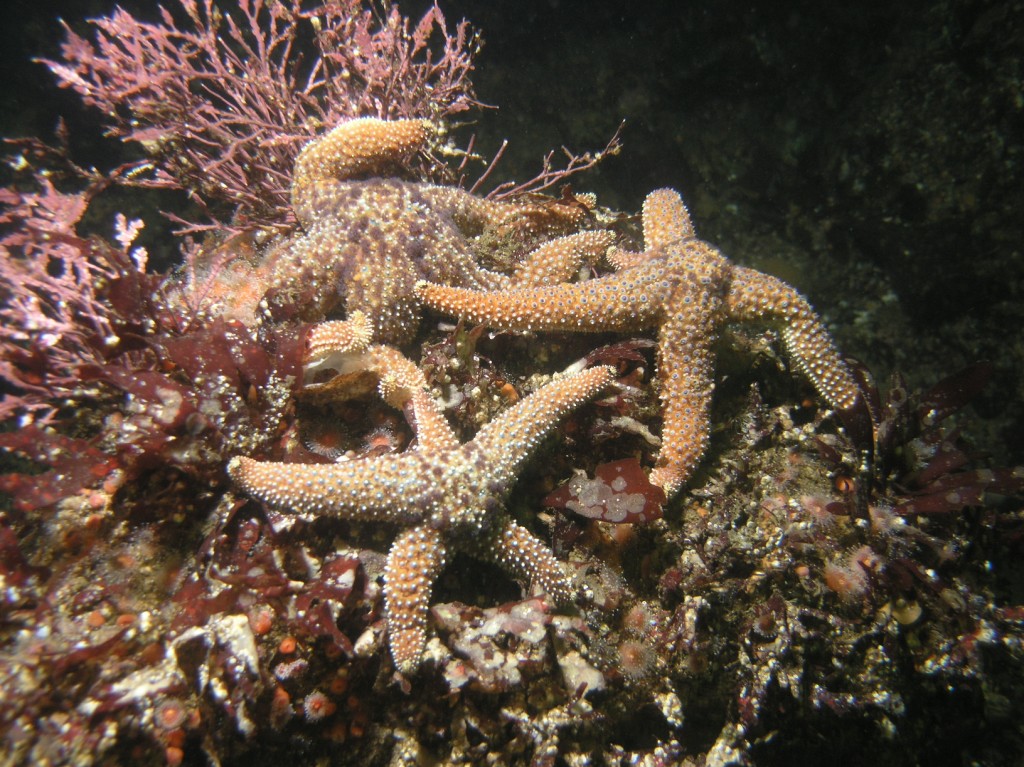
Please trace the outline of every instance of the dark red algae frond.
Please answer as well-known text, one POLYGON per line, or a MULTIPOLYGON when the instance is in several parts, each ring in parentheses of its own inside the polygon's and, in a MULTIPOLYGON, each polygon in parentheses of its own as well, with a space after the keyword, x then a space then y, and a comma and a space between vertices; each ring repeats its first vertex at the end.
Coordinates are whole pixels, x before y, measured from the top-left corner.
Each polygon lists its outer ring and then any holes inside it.
POLYGON ((587 518, 616 523, 642 524, 661 518, 665 495, 663 489, 650 483, 646 473, 635 458, 600 464, 595 470, 595 478, 589 479, 581 472, 544 499, 544 504, 554 508, 565 508, 587 518))
POLYGON ((886 493, 895 513, 906 516, 955 513, 1003 496, 1017 496, 1024 493, 1024 467, 977 467, 978 459, 957 428, 946 427, 947 420, 970 404, 984 389, 993 372, 991 364, 980 362, 953 374, 924 391, 909 393, 901 375, 895 373, 887 393, 883 396, 870 378, 861 371, 861 388, 874 420, 874 438, 867 444, 853 432, 865 462, 855 470, 857 489, 848 499, 859 507, 851 510, 859 516, 865 514, 873 493, 886 493))
POLYGON ((24 512, 52 506, 63 498, 78 492, 83 488, 93 487, 109 476, 114 484, 107 489, 111 491, 119 484, 119 479, 111 474, 121 465, 116 458, 100 450, 90 441, 77 439, 41 429, 33 425, 14 432, 0 434, 0 449, 19 454, 40 465, 48 467, 42 474, 13 472, 0 476, 0 490, 11 495, 18 510, 24 512))

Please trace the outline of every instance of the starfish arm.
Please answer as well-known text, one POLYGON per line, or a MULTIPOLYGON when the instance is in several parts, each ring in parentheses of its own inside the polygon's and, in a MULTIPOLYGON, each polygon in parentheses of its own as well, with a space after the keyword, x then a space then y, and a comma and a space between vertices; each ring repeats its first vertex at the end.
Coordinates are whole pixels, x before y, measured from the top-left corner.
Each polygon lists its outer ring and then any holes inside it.
POLYGON ((607 255, 606 259, 611 266, 617 271, 623 271, 632 267, 641 265, 649 259, 650 255, 644 252, 635 252, 622 250, 617 248, 612 248, 607 255))
POLYGON ((675 493, 690 476, 707 448, 710 430, 710 410, 713 386, 712 346, 715 338, 715 311, 699 300, 683 305, 661 329, 659 343, 658 375, 661 386, 660 395, 663 409, 662 448, 650 477, 651 483, 663 487, 668 498, 675 493))
POLYGON ((481 428, 471 443, 481 454, 490 456, 494 474, 502 484, 510 481, 519 465, 524 461, 561 418, 594 395, 613 380, 614 372, 610 366, 599 366, 554 380, 524 399, 481 428))
POLYGON ((524 287, 531 287, 565 282, 573 278, 584 264, 592 264, 601 258, 612 244, 613 233, 605 231, 586 231, 552 240, 539 247, 526 257, 511 278, 511 284, 524 287))
POLYGON ((415 430, 418 444, 416 449, 421 452, 435 452, 441 450, 459 448, 459 442, 437 403, 429 392, 426 380, 421 370, 411 361, 392 347, 375 346, 371 348, 371 367, 380 373, 379 393, 388 404, 405 412, 415 430))
POLYGON ((783 341, 797 368, 803 372, 830 406, 842 409, 850 408, 856 403, 859 393, 854 377, 837 350, 829 334, 805 298, 788 284, 774 277, 744 267, 734 267, 730 287, 727 296, 727 310, 730 317, 736 320, 774 320, 784 323, 783 341))
POLYGON ((416 670, 426 643, 428 609, 433 582, 444 565, 446 556, 441 534, 435 529, 425 526, 418 526, 405 531, 398 536, 388 554, 384 579, 385 613, 389 647, 396 666, 401 673, 410 674, 416 670))
POLYGON ((263 462, 240 456, 232 457, 227 469, 229 476, 245 492, 278 509, 303 513, 330 514, 344 517, 409 523, 421 520, 425 514, 423 499, 433 497, 423 467, 423 459, 416 453, 404 453, 396 456, 347 461, 331 464, 303 464, 276 462, 263 462))
POLYGON ((593 332, 639 330, 655 324, 661 306, 661 294, 664 290, 658 269, 647 265, 599 279, 519 290, 481 292, 421 282, 417 283, 415 291, 424 304, 436 310, 457 316, 464 320, 507 330, 531 330, 593 332))
POLYGON ((421 189, 423 196, 434 209, 446 211, 458 228, 467 235, 474 236, 482 233, 485 229, 497 227, 515 214, 515 205, 499 202, 476 196, 461 188, 432 185, 424 185, 421 189))
POLYGON ((642 216, 645 249, 649 251, 666 246, 674 242, 695 237, 695 231, 688 211, 679 193, 672 189, 664 188, 649 192, 643 203, 642 216))
MULTIPOLYGON (((435 258, 426 263, 425 274, 434 282, 479 290, 507 289, 512 285, 526 287, 570 280, 584 263, 593 263, 601 257, 610 245, 614 236, 609 232, 589 231, 556 238, 542 245, 527 256, 512 276, 491 271, 481 266, 467 246, 457 247, 454 239, 443 258, 435 258)), ((421 185, 417 187, 420 198, 452 224, 463 237, 474 237, 486 231, 499 233, 507 229, 526 237, 542 232, 573 228, 579 223, 572 215, 580 210, 579 206, 559 206, 549 209, 526 203, 499 202, 477 197, 457 188, 421 185), (538 211, 547 210, 547 224, 536 221, 538 211)))
POLYGON ((552 552, 544 543, 518 524, 509 521, 496 540, 493 555, 494 560, 513 575, 534 582, 557 604, 566 604, 572 600, 572 589, 562 564, 557 560, 552 552))
POLYGON ((420 307, 412 291, 418 276, 415 270, 410 268, 406 254, 396 251, 383 242, 376 242, 372 245, 376 250, 371 257, 364 251, 346 284, 345 308, 350 313, 361 311, 370 317, 373 325, 373 337, 376 341, 386 343, 400 343, 407 340, 419 323, 420 307))
POLYGON ((427 120, 395 120, 387 121, 374 118, 362 118, 344 122, 304 147, 295 162, 292 189, 292 206, 299 220, 305 228, 315 219, 321 207, 321 195, 338 181, 374 171, 382 171, 406 158, 422 147, 430 136, 431 126, 427 120))
POLYGON ((309 331, 306 342, 304 367, 307 371, 313 366, 321 366, 332 367, 331 360, 337 355, 346 355, 362 352, 368 348, 372 335, 372 328, 369 318, 361 311, 350 312, 349 320, 341 321, 331 321, 318 324, 309 331))
POLYGON ((461 189, 423 184, 410 185, 406 184, 400 203, 390 215, 407 219, 403 232, 403 239, 395 243, 394 236, 386 237, 386 245, 390 248, 399 247, 404 253, 413 255, 410 261, 419 275, 439 283, 457 285, 480 290, 490 289, 494 275, 478 263, 469 243, 469 238, 482 233, 486 226, 486 202, 461 189))
POLYGON ((539 201, 519 200, 496 200, 477 196, 458 188, 433 186, 427 192, 430 200, 436 207, 449 211, 458 225, 466 234, 473 236, 487 229, 499 235, 512 234, 525 238, 541 235, 551 236, 568 232, 578 228, 587 218, 596 203, 582 195, 576 196, 568 205, 565 201, 543 198, 539 201))
POLYGON ((430 393, 422 371, 411 361, 391 346, 368 345, 373 329, 364 313, 356 311, 345 321, 326 322, 312 328, 307 339, 304 372, 307 393, 323 392, 325 397, 349 391, 359 391, 360 377, 377 378, 378 391, 388 404, 403 411, 416 431, 419 451, 430 451, 458 448, 459 442, 430 393), (335 377, 323 383, 313 383, 314 376, 332 371, 335 377))
POLYGON ((349 320, 324 322, 312 327, 307 336, 303 364, 303 384, 308 394, 331 389, 331 380, 336 381, 342 376, 350 377, 366 370, 369 344, 373 331, 369 320, 363 312, 357 311, 351 314, 349 320), (322 380, 329 374, 333 377, 329 381, 322 380))
POLYGON ((644 264, 661 251, 684 240, 694 239, 696 235, 689 213, 680 195, 675 190, 664 188, 653 191, 645 197, 642 213, 643 235, 645 250, 641 252, 635 252, 614 248, 607 254, 607 260, 617 272, 644 264))

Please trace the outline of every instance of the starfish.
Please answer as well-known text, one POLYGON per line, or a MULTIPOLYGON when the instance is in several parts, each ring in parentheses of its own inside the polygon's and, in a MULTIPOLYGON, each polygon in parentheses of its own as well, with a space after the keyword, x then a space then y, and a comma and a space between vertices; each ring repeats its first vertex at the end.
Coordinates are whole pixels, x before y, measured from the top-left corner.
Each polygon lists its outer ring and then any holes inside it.
POLYGON ((607 258, 617 272, 588 281, 510 290, 484 291, 422 283, 415 290, 426 306, 474 322, 501 329, 526 331, 629 332, 658 327, 658 377, 663 414, 662 448, 649 479, 670 496, 684 484, 705 452, 710 432, 710 406, 713 387, 713 347, 719 328, 727 321, 767 321, 781 324, 784 344, 795 363, 832 408, 851 409, 859 397, 855 380, 818 317, 803 296, 780 279, 732 263, 712 245, 698 239, 680 194, 670 189, 659 189, 645 199, 642 216, 644 252, 612 251, 607 258))
POLYGON ((533 285, 569 280, 584 263, 601 257, 611 243, 611 233, 600 231, 575 232, 588 216, 594 200, 584 195, 558 200, 504 202, 478 197, 458 188, 385 177, 408 166, 411 156, 424 149, 435 130, 427 120, 384 120, 365 118, 345 122, 306 146, 297 157, 293 173, 292 205, 302 232, 268 249, 254 266, 236 258, 233 275, 216 296, 243 320, 257 312, 260 318, 319 321, 341 312, 362 311, 372 322, 374 340, 399 344, 411 339, 418 325, 421 307, 412 290, 417 279, 481 289, 500 289, 514 284, 533 285), (517 242, 544 242, 508 275, 482 268, 473 251, 473 241, 485 233, 500 237, 514 234, 517 242))
POLYGON ((232 458, 227 471, 239 488, 270 505, 288 511, 394 523, 404 527, 389 551, 384 577, 385 617, 389 647, 398 671, 407 675, 416 670, 426 643, 428 606, 433 582, 444 565, 449 550, 455 548, 495 561, 516 576, 532 579, 556 604, 569 601, 572 594, 567 576, 548 546, 508 516, 504 506, 518 469, 562 417, 612 381, 612 368, 596 367, 561 376, 520 401, 481 429, 470 442, 461 445, 431 396, 419 368, 391 347, 367 343, 373 332, 366 316, 356 311, 349 321, 327 323, 314 329, 309 341, 308 375, 332 367, 342 379, 355 380, 368 373, 377 377, 380 394, 388 403, 405 410, 416 428, 417 446, 399 454, 321 464, 262 462, 243 457, 232 458))

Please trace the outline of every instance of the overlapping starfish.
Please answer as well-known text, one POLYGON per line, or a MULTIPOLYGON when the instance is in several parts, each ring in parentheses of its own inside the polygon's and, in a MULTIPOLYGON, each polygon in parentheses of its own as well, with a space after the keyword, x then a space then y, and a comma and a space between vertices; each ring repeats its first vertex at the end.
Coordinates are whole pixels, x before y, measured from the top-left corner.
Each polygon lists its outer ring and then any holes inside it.
POLYGON ((371 321, 374 340, 398 344, 409 341, 418 327, 421 311, 412 289, 418 278, 479 289, 502 289, 515 285, 537 285, 570 279, 583 263, 597 260, 611 244, 611 233, 600 231, 576 231, 589 214, 592 201, 583 196, 562 200, 499 202, 476 196, 458 188, 404 180, 393 175, 425 146, 433 130, 425 120, 387 121, 367 118, 345 122, 304 148, 295 162, 291 203, 302 230, 295 236, 269 249, 220 297, 243 322, 250 316, 296 318, 313 322, 361 310, 371 321), (542 243, 507 275, 480 266, 473 243, 487 233, 499 238, 502 233, 542 243))
POLYGON ((519 467, 559 419, 610 382, 612 369, 598 367, 557 378, 483 427, 471 441, 461 445, 429 393, 421 371, 394 348, 370 342, 406 339, 418 318, 420 303, 469 321, 509 330, 622 331, 658 328, 658 378, 663 409, 663 447, 649 479, 671 495, 682 487, 707 448, 713 380, 713 345, 722 324, 732 319, 777 322, 794 361, 833 408, 851 408, 859 396, 855 381, 816 314, 796 290, 776 278, 733 264, 714 247, 698 239, 680 195, 667 188, 650 193, 643 206, 644 251, 607 253, 615 274, 576 283, 567 282, 583 262, 603 256, 612 239, 607 232, 582 232, 542 244, 509 278, 478 266, 464 234, 470 225, 552 226, 574 220, 575 213, 492 204, 458 190, 388 179, 348 180, 417 150, 428 126, 420 121, 385 122, 369 120, 345 124, 304 150, 296 165, 293 203, 306 231, 273 262, 274 284, 279 291, 311 291, 319 314, 343 293, 350 320, 319 325, 310 335, 306 374, 309 382, 331 370, 336 376, 326 383, 307 383, 307 392, 342 396, 366 386, 367 375, 385 400, 406 412, 417 433, 417 446, 401 454, 321 465, 268 463, 236 456, 227 467, 231 478, 247 493, 284 510, 395 522, 405 528, 389 552, 385 578, 387 637, 396 666, 405 674, 416 669, 426 641, 428 604, 432 585, 451 548, 465 548, 534 581, 557 602, 572 595, 563 568, 544 544, 509 518, 503 506, 519 467))
POLYGON ((425 305, 470 322, 508 330, 600 332, 658 328, 658 375, 663 412, 662 449, 650 479, 670 495, 680 489, 705 451, 710 433, 710 409, 713 384, 713 346, 720 328, 725 321, 772 321, 782 325, 782 338, 797 368, 804 372, 831 407, 850 409, 859 397, 855 380, 816 314, 802 295, 779 279, 732 263, 714 247, 697 238, 689 215, 677 191, 663 189, 650 193, 643 206, 644 252, 613 252, 608 258, 618 272, 585 282, 486 292, 422 282, 415 291, 425 305))

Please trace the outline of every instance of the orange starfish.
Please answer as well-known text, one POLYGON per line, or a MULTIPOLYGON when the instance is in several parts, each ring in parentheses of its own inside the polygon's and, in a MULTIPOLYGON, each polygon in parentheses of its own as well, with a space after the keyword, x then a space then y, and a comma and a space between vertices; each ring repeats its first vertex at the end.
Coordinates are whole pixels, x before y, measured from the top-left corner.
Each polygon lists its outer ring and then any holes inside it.
POLYGON ((732 263, 712 245, 697 239, 688 213, 679 194, 667 188, 650 193, 643 206, 644 251, 640 253, 614 252, 607 257, 618 272, 601 278, 578 283, 484 292, 420 282, 415 291, 425 305, 472 322, 508 330, 600 332, 659 328, 658 373, 663 411, 663 446, 649 479, 671 495, 687 480, 706 449, 710 428, 709 414, 713 385, 713 344, 724 321, 770 320, 782 324, 784 344, 794 361, 833 408, 852 408, 859 395, 853 376, 835 348, 828 333, 804 297, 779 279, 732 263))
POLYGON ((408 411, 417 431, 417 447, 400 454, 322 464, 262 462, 239 456, 230 460, 227 473, 246 492, 282 510, 393 522, 406 527, 394 542, 387 558, 384 591, 388 642, 397 668, 406 675, 416 669, 425 646, 429 600, 433 583, 453 546, 496 562, 515 575, 533 580, 557 603, 569 601, 573 595, 566 574, 548 547, 507 515, 504 504, 520 466, 560 418, 611 382, 613 370, 603 366, 560 377, 522 400, 482 428, 469 443, 460 444, 428 390, 423 375, 416 366, 391 347, 369 344, 369 320, 358 311, 350 321, 327 323, 312 330, 307 375, 333 369, 343 378, 372 374, 377 379, 381 396, 391 405, 408 411))
POLYGON ((360 310, 371 320, 373 339, 398 344, 411 339, 418 325, 421 310, 412 288, 419 279, 480 289, 502 289, 514 284, 530 286, 570 279, 584 263, 598 259, 611 244, 611 233, 594 231, 573 233, 587 217, 592 201, 585 197, 525 202, 497 202, 473 195, 459 188, 407 181, 392 176, 406 166, 411 155, 425 147, 434 130, 427 120, 384 120, 365 118, 345 122, 305 147, 297 158, 293 174, 292 205, 302 231, 251 261, 236 258, 210 296, 243 322, 259 316, 317 321, 360 310), (481 267, 473 248, 477 238, 484 234, 514 233, 520 241, 543 242, 508 275, 481 267))

